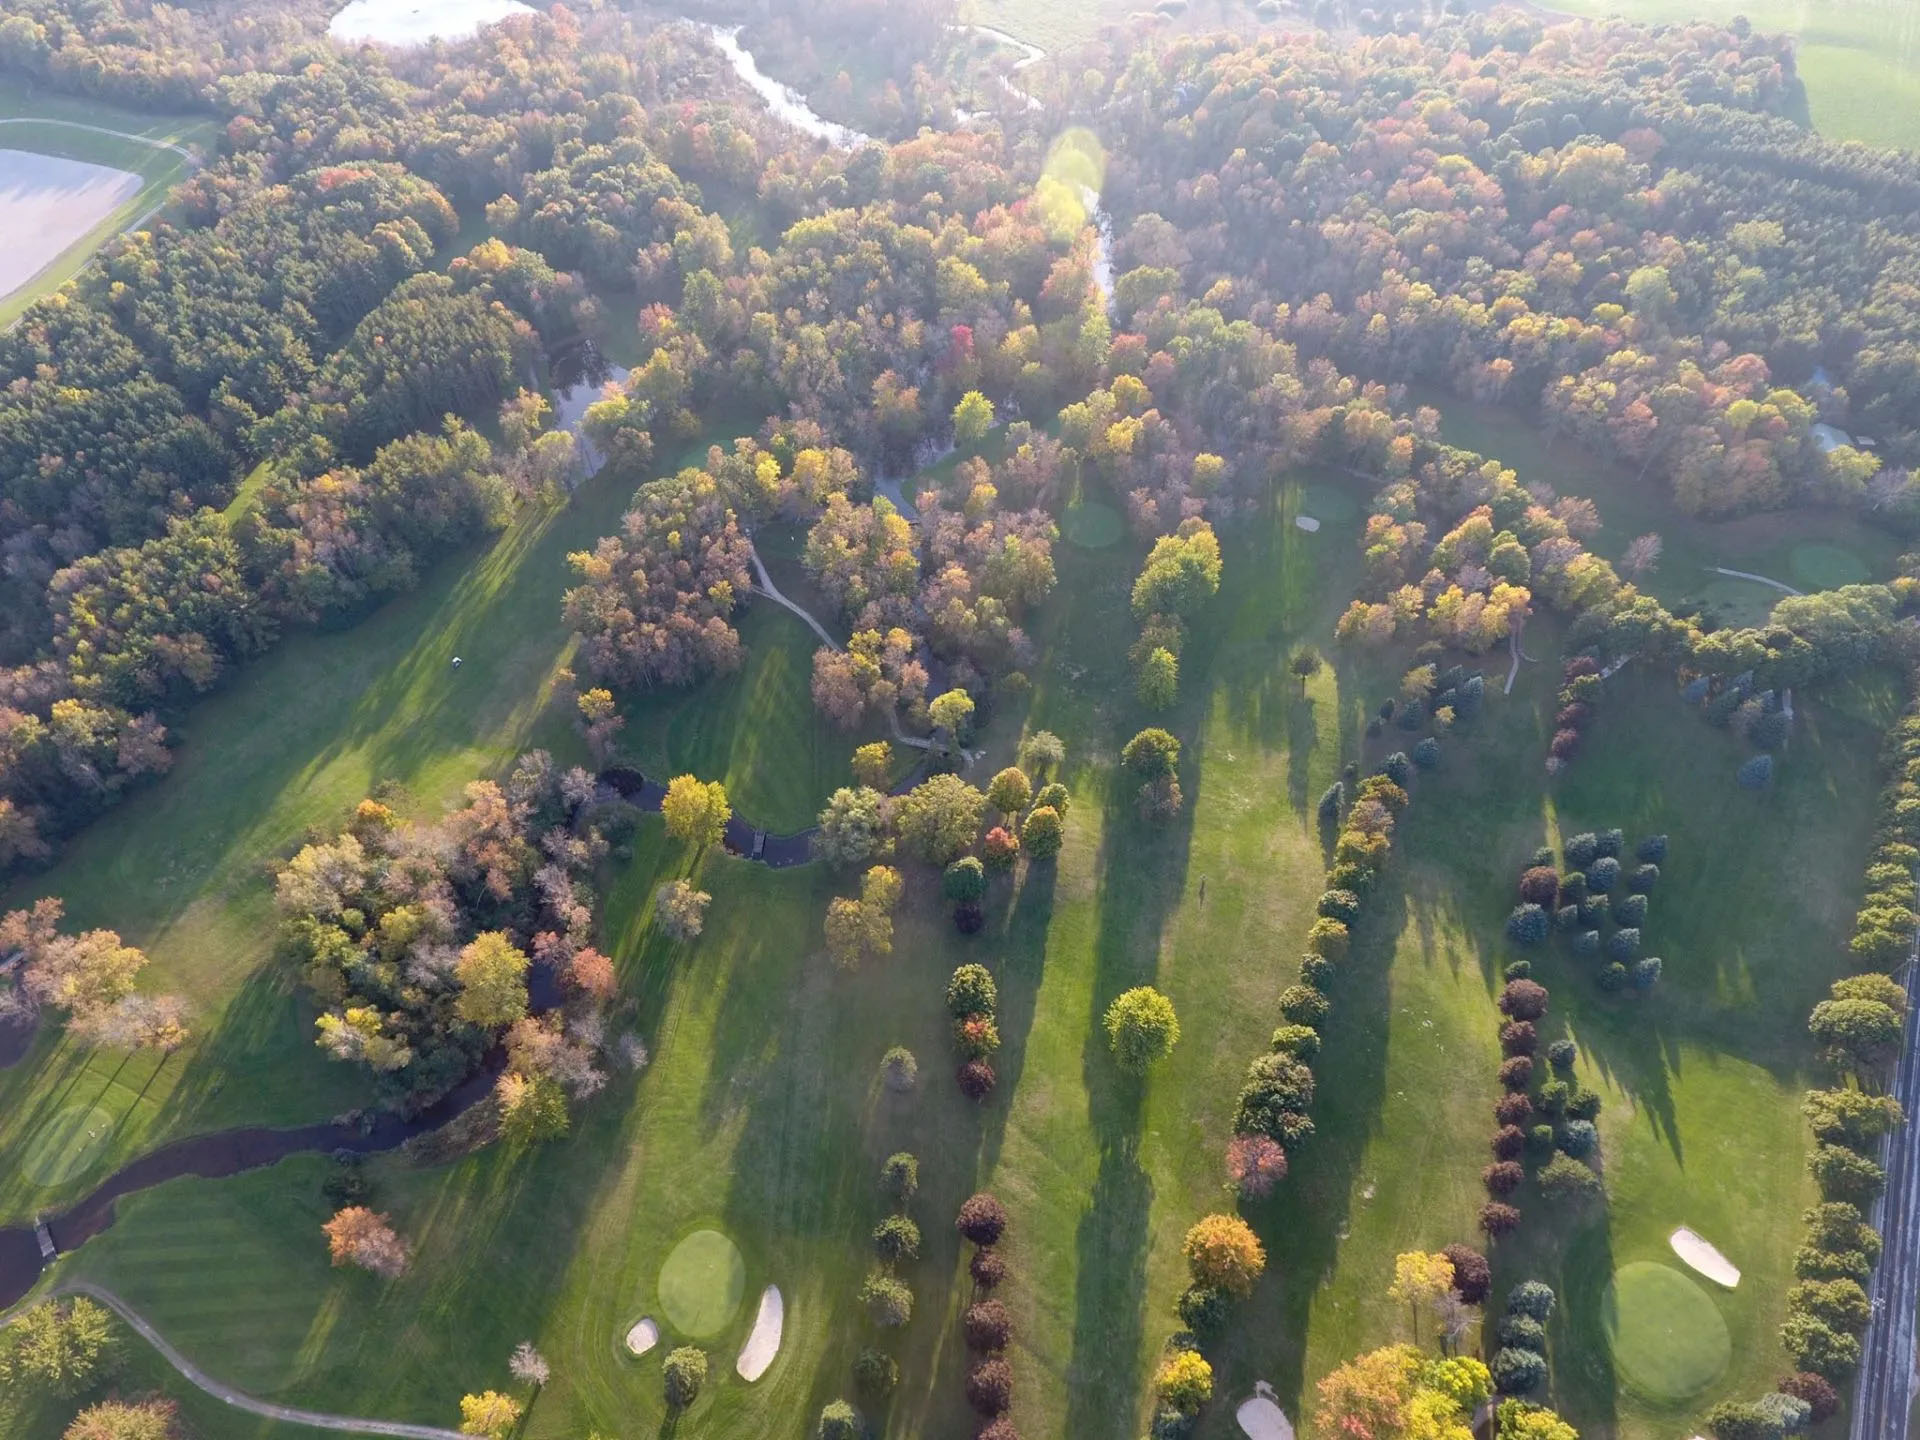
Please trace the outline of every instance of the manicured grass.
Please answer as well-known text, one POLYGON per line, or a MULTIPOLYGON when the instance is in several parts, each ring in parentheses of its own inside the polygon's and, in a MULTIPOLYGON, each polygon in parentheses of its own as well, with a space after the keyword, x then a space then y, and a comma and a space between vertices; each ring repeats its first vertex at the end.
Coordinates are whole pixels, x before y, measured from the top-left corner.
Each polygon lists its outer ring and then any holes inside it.
POLYGON ((1614 1360, 1625 1383, 1659 1402, 1680 1405, 1712 1386, 1726 1370, 1731 1357, 1731 1340, 1712 1295, 1674 1266, 1642 1260, 1620 1268, 1606 1286, 1601 1305, 1601 1321, 1614 1360))
MULTIPOLYGON (((549 703, 552 677, 572 648, 559 619, 560 594, 571 578, 564 557, 615 529, 632 488, 604 479, 587 482, 566 505, 527 515, 494 543, 443 563, 416 589, 346 630, 295 635, 190 709, 175 728, 183 741, 170 774, 76 837, 52 870, 15 882, 0 903, 17 906, 45 893, 63 896, 75 925, 114 927, 153 959, 143 984, 185 995, 194 1007, 196 1040, 172 1058, 88 1051, 46 1026, 26 1061, 0 1074, 0 1220, 67 1203, 87 1188, 88 1174, 50 1188, 34 1184, 16 1159, 53 1114, 75 1103, 108 1109, 118 1126, 95 1174, 174 1135, 231 1125, 316 1120, 366 1102, 367 1086, 353 1068, 328 1062, 312 1044, 312 1007, 272 958, 276 927, 268 872, 315 828, 335 827, 350 806, 383 780, 400 784, 403 809, 437 815, 473 778, 501 773, 524 748, 545 745, 565 764, 587 759, 566 715, 549 703)), ((791 772, 794 757, 826 746, 808 705, 760 746, 748 735, 703 738, 743 795, 795 814, 809 781, 791 772)), ((770 670, 790 692, 795 634, 812 644, 798 620, 748 610, 749 659, 731 683, 747 698, 763 689, 770 670)), ((631 729, 648 732, 647 705, 640 706, 631 729)))
POLYGON ((116 1126, 117 1116, 108 1108, 83 1102, 61 1108, 33 1132, 19 1162, 24 1176, 32 1184, 43 1189, 58 1189, 67 1182, 95 1175, 116 1126))
POLYGON ((1062 516, 1060 526, 1063 538, 1069 543, 1084 549, 1102 549, 1119 541, 1124 533, 1124 525, 1117 510, 1101 501, 1083 501, 1067 507, 1062 516))
POLYGON ((694 1231, 672 1249, 661 1268, 658 1281, 659 1300, 666 1322, 691 1341, 710 1340, 722 1332, 737 1315, 745 1285, 745 1262, 739 1250, 725 1234, 711 1228, 694 1231))
POLYGON ((170 189, 191 173, 187 158, 168 149, 78 127, 87 124, 190 148, 210 146, 218 131, 217 122, 205 117, 150 115, 57 96, 34 95, 20 82, 0 80, 0 149, 16 149, 103 165, 140 175, 142 187, 27 284, 0 298, 0 328, 11 325, 32 303, 59 288, 81 268, 100 245, 158 205, 170 189))
POLYGON ((1655 571, 1635 583, 1670 607, 1692 604, 1708 606, 1724 625, 1761 625, 1783 593, 1770 587, 1713 573, 1714 565, 1759 574, 1801 589, 1826 588, 1860 579, 1890 576, 1902 545, 1895 537, 1843 511, 1800 509, 1718 521, 1686 516, 1656 482, 1599 459, 1566 437, 1553 442, 1516 409, 1465 402, 1433 387, 1410 387, 1410 403, 1433 404, 1442 410, 1442 433, 1448 442, 1478 451, 1514 469, 1522 482, 1545 478, 1559 493, 1584 496, 1594 502, 1602 522, 1602 532, 1588 544, 1617 563, 1634 537, 1655 532, 1663 538, 1663 554, 1655 571))

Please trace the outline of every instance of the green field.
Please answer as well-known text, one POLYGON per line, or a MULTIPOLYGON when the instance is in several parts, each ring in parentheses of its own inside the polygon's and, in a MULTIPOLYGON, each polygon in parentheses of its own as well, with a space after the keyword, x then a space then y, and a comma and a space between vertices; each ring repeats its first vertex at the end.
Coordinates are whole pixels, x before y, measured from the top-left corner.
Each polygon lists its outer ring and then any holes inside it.
MULTIPOLYGON (((969 1290, 948 1219, 967 1192, 989 1186, 1011 1207, 1017 1420, 1028 1434, 1129 1435, 1183 1276, 1178 1240, 1194 1217, 1221 1205, 1220 1157, 1241 1069, 1263 1046, 1325 863, 1312 805, 1346 756, 1379 757, 1359 729, 1399 664, 1341 659, 1301 690, 1280 663, 1301 636, 1324 638, 1356 579, 1357 497, 1335 476, 1310 476, 1228 531, 1224 590, 1183 657, 1184 815, 1170 828, 1143 831, 1112 762, 1144 718, 1128 698, 1126 594, 1141 548, 1057 546, 1062 583, 1033 626, 1043 655, 1029 707, 994 717, 982 772, 1003 761, 1024 725, 1068 739, 1069 843, 1058 864, 998 884, 982 936, 957 937, 924 870, 913 873, 892 959, 849 977, 827 965, 816 938, 833 875, 708 857, 699 882, 715 896, 701 942, 675 947, 650 928, 651 890, 689 864, 651 819, 610 884, 603 934, 654 1062, 581 1108, 573 1136, 530 1157, 496 1149, 438 1169, 375 1162, 376 1199, 418 1249, 413 1273, 392 1285, 326 1268, 318 1157, 223 1181, 180 1181, 122 1202, 119 1223, 67 1264, 119 1292, 218 1378, 281 1403, 448 1424, 461 1390, 507 1385, 506 1354, 532 1338, 555 1364, 524 1428, 528 1437, 649 1432, 663 1420, 658 1355, 629 1357, 620 1338, 643 1313, 667 1321, 661 1266, 691 1231, 720 1230, 741 1249, 743 1293, 778 1283, 788 1307, 781 1357, 754 1386, 732 1373, 753 1307, 736 1305, 708 1345, 713 1372, 679 1434, 787 1433, 846 1387, 850 1358, 871 1337, 855 1308, 884 1155, 908 1147, 923 1159, 916 1317, 896 1345, 906 1375, 882 1431, 941 1440, 969 1435, 952 1329, 969 1290), (951 1084, 940 986, 962 958, 991 963, 1001 984, 1001 1089, 977 1110, 951 1084), (1114 993, 1151 980, 1174 998, 1187 1040, 1143 1085, 1113 1071, 1098 1020, 1114 993), (898 1042, 922 1059, 920 1090, 897 1098, 877 1085, 879 1055, 898 1042), (1328 524, 1315 536, 1294 527, 1303 490, 1328 524)), ((1293 1415, 1325 1370, 1407 1325, 1384 1293, 1395 1252, 1471 1237, 1498 1059, 1493 1007, 1513 875, 1532 847, 1559 832, 1615 824, 1674 836, 1648 939, 1668 968, 1655 1003, 1602 995, 1560 957, 1540 962, 1589 1083, 1603 1090, 1608 1206, 1567 1222, 1527 1196, 1528 1227, 1497 1258, 1500 1283, 1537 1275, 1560 1288, 1554 1400, 1590 1435, 1658 1440, 1716 1397, 1757 1393, 1784 1367, 1776 1339, 1799 1212, 1812 1193, 1801 1166, 1806 1007, 1832 974, 1866 840, 1875 734, 1866 721, 1809 703, 1775 791, 1739 791, 1732 742, 1682 709, 1666 681, 1630 669, 1611 683, 1591 747, 1552 793, 1539 770, 1555 679, 1537 665, 1420 781, 1389 883, 1360 933, 1320 1066, 1319 1135, 1257 1220, 1274 1269, 1218 1363, 1224 1397, 1269 1380, 1293 1415), (1737 1292, 1713 1295, 1733 1342, 1726 1379, 1678 1409, 1623 1384, 1604 1339, 1604 1289, 1618 1267, 1670 1259, 1664 1237, 1684 1222, 1716 1241, 1748 1276, 1737 1292)), ((298 640, 198 711, 178 772, 79 843, 55 878, 90 923, 114 923, 154 948, 158 983, 190 986, 217 1023, 168 1066, 86 1059, 52 1041, 2 1078, 5 1157, 75 1103, 118 1107, 117 1156, 209 1124, 314 1117, 358 1098, 354 1073, 319 1061, 304 1010, 269 964, 263 863, 388 774, 427 809, 528 742, 577 744, 539 697, 565 650, 554 619, 561 554, 609 526, 624 497, 588 487, 569 510, 527 524, 346 635, 298 640)), ((699 693, 630 706, 629 741, 725 766, 733 794, 800 811, 812 765, 807 711, 800 644, 754 633, 746 670, 699 693)), ((48 1436, 58 1418, 22 1416, 0 1434, 48 1436)), ((1233 1434, 1230 1405, 1213 1406, 1202 1434, 1233 1434)), ((17 1177, 6 1192, 13 1214, 39 1202, 17 1177)), ((1528 649, 1554 654, 1551 627, 1536 621, 1528 649)), ((273 1428, 229 1417, 209 1438, 273 1428)))
POLYGON ((192 171, 188 159, 165 145, 209 148, 219 132, 217 122, 203 117, 150 115, 64 97, 33 95, 19 82, 0 80, 0 149, 16 149, 103 165, 139 174, 145 182, 140 189, 27 284, 0 299, 0 329, 12 324, 33 302, 59 288, 81 268, 101 244, 156 207, 168 191, 192 171), (83 126, 123 132, 119 135, 102 134, 83 126))

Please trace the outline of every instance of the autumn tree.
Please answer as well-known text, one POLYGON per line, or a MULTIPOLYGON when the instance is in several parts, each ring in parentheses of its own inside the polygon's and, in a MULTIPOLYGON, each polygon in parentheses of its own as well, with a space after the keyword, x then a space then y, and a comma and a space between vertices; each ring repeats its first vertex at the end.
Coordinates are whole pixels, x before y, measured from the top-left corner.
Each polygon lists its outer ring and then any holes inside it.
POLYGON ((82 1409, 62 1432, 62 1440, 174 1440, 178 1433, 176 1403, 158 1395, 141 1400, 107 1399, 82 1409))
POLYGON ((860 785, 882 793, 891 780, 894 760, 893 748, 890 742, 882 740, 862 745, 855 750, 852 759, 852 769, 855 779, 860 785))
POLYGON ((526 1014, 529 1004, 525 977, 530 961, 505 932, 489 930, 462 947, 453 973, 461 988, 454 1009, 462 1020, 485 1029, 497 1029, 511 1024, 526 1014))
POLYGON ((564 1087, 553 1075, 537 1071, 530 1073, 522 1069, 510 1069, 498 1078, 494 1093, 500 1116, 501 1134, 512 1144, 524 1146, 559 1138, 567 1133, 571 1124, 564 1087))
POLYGON ((988 798, 976 788, 952 774, 940 774, 930 778, 893 802, 895 826, 903 849, 928 863, 944 866, 973 844, 988 798))
POLYGON ((732 813, 725 787, 720 781, 702 782, 689 773, 671 780, 661 804, 668 834, 696 848, 702 848, 720 843, 732 813))
POLYGON ((1236 1216, 1215 1215, 1205 1217, 1190 1228, 1182 1245, 1194 1284, 1217 1286, 1240 1296, 1248 1295, 1265 1268, 1266 1258, 1263 1246, 1248 1225, 1236 1216))
POLYGON ((987 790, 988 801, 993 809, 1009 819, 1016 816, 1027 807, 1032 798, 1032 784, 1026 774, 1018 768, 1008 767, 998 772, 991 780, 987 790))
POLYGON ((120 1358, 105 1308, 82 1295, 68 1300, 45 1300, 19 1315, 0 1345, 0 1379, 8 1387, 42 1391, 61 1398, 75 1396, 96 1385, 116 1368, 120 1358))
POLYGON ((1397 1255, 1393 1279, 1388 1292, 1391 1299, 1408 1306, 1412 1314, 1416 1342, 1419 1335, 1420 1314, 1452 1290, 1454 1279, 1452 1262, 1443 1254, 1429 1254, 1421 1252, 1408 1252, 1397 1255))
POLYGON ((1112 1002, 1105 1013, 1104 1026, 1115 1059, 1122 1069, 1138 1074, 1170 1055, 1180 1036, 1180 1027, 1171 1001, 1154 987, 1142 986, 1125 991, 1112 1002))
POLYGON ((405 1272, 410 1258, 408 1248, 391 1226, 387 1215, 376 1213, 363 1205, 341 1208, 322 1228, 328 1239, 331 1261, 335 1267, 354 1265, 392 1280, 405 1272))
POLYGON ((468 1393, 460 1401, 461 1418, 459 1428, 462 1434, 493 1440, 506 1440, 523 1412, 522 1404, 509 1396, 490 1389, 476 1394, 468 1393))
POLYGON ((885 799, 877 790, 863 785, 857 788, 842 787, 834 792, 819 815, 817 829, 810 843, 813 855, 829 865, 841 869, 854 868, 886 854, 892 843, 888 830, 885 799))
POLYGON ((661 886, 655 891, 655 918, 663 932, 676 941, 685 942, 695 939, 702 933, 705 913, 712 897, 682 877, 661 886))
POLYGON ((860 897, 836 897, 830 902, 824 927, 829 952, 840 969, 856 969, 863 960, 884 957, 892 952, 893 932, 893 912, 904 887, 898 871, 886 866, 873 866, 863 875, 860 897))
POLYGON ((956 405, 952 415, 956 445, 966 449, 976 446, 984 439, 994 422, 994 408, 990 400, 976 389, 966 393, 956 405))

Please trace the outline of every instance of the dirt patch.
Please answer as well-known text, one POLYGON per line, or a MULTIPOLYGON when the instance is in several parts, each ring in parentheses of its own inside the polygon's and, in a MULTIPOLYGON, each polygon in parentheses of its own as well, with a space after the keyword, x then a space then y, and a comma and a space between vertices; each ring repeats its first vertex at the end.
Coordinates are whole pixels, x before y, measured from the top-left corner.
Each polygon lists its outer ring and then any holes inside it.
POLYGON ((20 288, 140 191, 144 182, 138 174, 91 163, 11 149, 0 149, 0 251, 10 262, 0 274, 0 300, 20 288))

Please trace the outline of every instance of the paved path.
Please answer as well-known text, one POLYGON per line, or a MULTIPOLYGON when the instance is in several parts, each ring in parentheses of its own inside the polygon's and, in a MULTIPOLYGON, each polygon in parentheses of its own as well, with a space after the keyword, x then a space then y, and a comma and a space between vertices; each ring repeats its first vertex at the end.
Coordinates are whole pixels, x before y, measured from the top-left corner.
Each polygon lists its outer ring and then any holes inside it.
MULTIPOLYGON (((1886 1190, 1874 1205, 1871 1220, 1884 1237, 1884 1251, 1870 1281, 1871 1315, 1865 1336, 1850 1425, 1851 1440, 1906 1440, 1915 1378, 1916 1306, 1920 1304, 1920 1136, 1914 1132, 1920 1121, 1920 1023, 1910 1017, 1892 1088, 1910 1119, 1886 1139, 1883 1161, 1889 1174, 1886 1190)), ((1920 961, 1920 939, 1918 935, 1905 982, 1910 995, 1914 992, 1915 961, 1920 961)))
POLYGON ((54 126, 114 137, 153 148, 172 151, 194 164, 196 158, 189 149, 177 143, 83 122, 41 117, 21 116, 0 118, 0 126, 22 124, 54 126))
POLYGON ((75 1280, 56 1286, 51 1294, 85 1294, 112 1309, 192 1385, 236 1409, 281 1422, 334 1431, 402 1438, 406 1440, 471 1440, 456 1430, 310 1411, 261 1401, 209 1377, 176 1349, 152 1326, 119 1296, 90 1282, 75 1280))
POLYGON ((1784 583, 1759 574, 1717 566, 1707 568, 1720 575, 1752 581, 1792 596, 1799 596, 1806 593, 1784 583))

